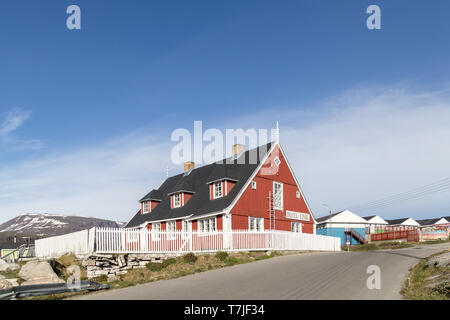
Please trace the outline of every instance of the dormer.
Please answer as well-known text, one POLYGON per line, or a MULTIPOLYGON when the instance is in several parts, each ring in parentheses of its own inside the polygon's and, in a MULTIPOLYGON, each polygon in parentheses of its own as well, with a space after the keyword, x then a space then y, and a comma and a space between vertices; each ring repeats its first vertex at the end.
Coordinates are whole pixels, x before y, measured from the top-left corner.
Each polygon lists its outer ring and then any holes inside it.
POLYGON ((183 207, 188 201, 193 194, 195 192, 185 190, 181 190, 181 191, 174 192, 170 194, 169 194, 171 206, 172 209, 183 207))
POLYGON ((237 182, 238 181, 230 178, 223 178, 221 179, 216 180, 209 182, 208 182, 210 193, 210 200, 221 198, 227 196, 230 191, 237 182))
POLYGON ((141 214, 148 214, 153 211, 156 207, 161 201, 161 195, 159 191, 154 189, 143 198, 139 201, 141 206, 141 214))

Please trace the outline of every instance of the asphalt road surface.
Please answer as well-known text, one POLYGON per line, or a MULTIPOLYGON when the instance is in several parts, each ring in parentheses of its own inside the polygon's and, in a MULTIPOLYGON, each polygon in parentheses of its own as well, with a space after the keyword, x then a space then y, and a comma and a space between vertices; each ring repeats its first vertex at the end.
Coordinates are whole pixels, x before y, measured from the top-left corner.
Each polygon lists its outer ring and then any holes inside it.
POLYGON ((136 299, 177 299, 190 300, 203 299, 240 300, 249 299, 253 300, 276 299, 291 300, 306 299, 401 299, 400 291, 408 273, 408 269, 417 263, 423 258, 443 250, 450 248, 450 243, 434 245, 421 245, 417 247, 403 249, 366 252, 310 253, 283 256, 191 275, 171 280, 159 281, 127 288, 107 291, 74 297, 74 299, 113 299, 117 300, 136 299), (372 275, 367 273, 367 268, 372 265, 380 266, 381 289, 367 289, 367 279, 372 275))

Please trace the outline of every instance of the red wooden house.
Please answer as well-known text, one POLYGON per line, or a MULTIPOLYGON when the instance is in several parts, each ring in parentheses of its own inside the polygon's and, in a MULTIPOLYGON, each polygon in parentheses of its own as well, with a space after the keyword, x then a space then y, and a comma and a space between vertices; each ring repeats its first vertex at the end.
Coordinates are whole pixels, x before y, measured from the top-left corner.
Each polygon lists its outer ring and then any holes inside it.
POLYGON ((266 230, 276 230, 315 234, 315 220, 298 182, 278 141, 247 151, 243 145, 233 145, 233 156, 218 163, 214 163, 196 168, 192 162, 185 163, 184 173, 167 178, 159 188, 151 191, 140 200, 140 209, 124 228, 145 228, 155 231, 166 231, 170 232, 175 230, 210 233, 216 231, 224 231, 247 230, 256 232, 266 230))

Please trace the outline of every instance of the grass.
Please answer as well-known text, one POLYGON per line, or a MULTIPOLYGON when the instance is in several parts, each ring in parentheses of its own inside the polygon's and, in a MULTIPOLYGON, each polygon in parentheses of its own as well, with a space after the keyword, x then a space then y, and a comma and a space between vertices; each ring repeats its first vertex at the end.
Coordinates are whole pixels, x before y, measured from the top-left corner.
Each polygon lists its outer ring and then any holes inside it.
MULTIPOLYGON (((218 252, 214 255, 207 254, 197 255, 191 253, 175 258, 167 259, 159 263, 154 262, 147 264, 145 268, 140 268, 129 270, 126 274, 120 275, 116 281, 108 282, 107 276, 101 276, 91 280, 104 284, 108 284, 112 289, 123 288, 156 281, 172 279, 189 275, 239 264, 248 263, 254 261, 263 260, 282 255, 280 252, 271 252, 269 255, 264 252, 238 252, 232 253, 222 252, 218 252)), ((82 269, 82 275, 86 267, 82 267, 80 262, 75 261, 75 257, 66 256, 58 259, 56 267, 67 266, 73 264, 79 265, 82 269)), ((35 297, 31 299, 49 300, 50 299, 62 299, 82 294, 87 294, 86 290, 85 292, 71 293, 35 297)), ((61 270, 61 274, 64 275, 64 270, 61 270)))
MULTIPOLYGON (((364 244, 365 245, 354 246, 350 246, 349 250, 352 251, 372 251, 388 249, 398 249, 411 247, 416 245, 416 243, 401 242, 393 241, 392 242, 388 242, 374 243, 375 242, 364 244)), ((343 251, 347 251, 347 247, 343 245, 342 249, 343 251)))
POLYGON ((450 300, 450 283, 448 279, 450 279, 450 267, 442 267, 428 266, 427 261, 432 257, 449 251, 443 251, 424 259, 412 268, 411 267, 409 275, 400 293, 407 299, 416 300, 450 300), (427 278, 440 275, 435 281, 444 281, 440 284, 433 288, 426 286, 434 281, 427 278), (439 279, 447 279, 447 281, 441 280, 439 279))

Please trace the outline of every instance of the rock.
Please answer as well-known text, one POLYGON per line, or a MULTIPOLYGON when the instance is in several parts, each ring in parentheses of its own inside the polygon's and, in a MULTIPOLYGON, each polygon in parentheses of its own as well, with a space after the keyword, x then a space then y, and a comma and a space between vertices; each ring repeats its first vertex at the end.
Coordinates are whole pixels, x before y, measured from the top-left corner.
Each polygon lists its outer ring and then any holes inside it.
POLYGON ((20 271, 19 275, 22 279, 26 280, 22 285, 42 284, 47 283, 64 283, 64 280, 58 278, 58 277, 53 270, 48 262, 44 261, 30 261, 23 266, 20 271))
POLYGON ((0 274, 0 280, 2 280, 6 278, 4 276, 0 274))
POLYGON ((5 272, 12 271, 20 269, 20 265, 19 265, 15 263, 9 263, 2 261, 4 260, 0 260, 1 261, 5 262, 4 263, 1 263, 0 266, 0 272, 5 272))
POLYGON ((110 282, 116 281, 120 280, 120 277, 116 275, 113 274, 109 274, 107 278, 107 281, 110 282))
POLYGON ((89 259, 87 260, 83 260, 82 263, 83 266, 95 266, 96 262, 97 261, 89 259))
POLYGON ((119 255, 117 258, 118 265, 119 267, 123 267, 126 266, 127 262, 126 264, 126 260, 124 256, 123 255, 119 255))
POLYGON ((18 280, 17 278, 14 278, 10 279, 4 279, 4 281, 6 281, 10 283, 13 287, 18 286, 19 286, 18 280))
POLYGON ((0 280, 0 290, 5 289, 12 288, 13 286, 10 282, 5 279, 4 280, 0 280))
POLYGON ((427 263, 428 266, 443 267, 450 266, 450 252, 448 252, 443 254, 430 258, 427 263))

